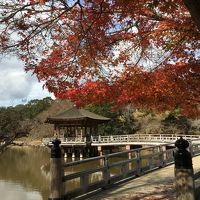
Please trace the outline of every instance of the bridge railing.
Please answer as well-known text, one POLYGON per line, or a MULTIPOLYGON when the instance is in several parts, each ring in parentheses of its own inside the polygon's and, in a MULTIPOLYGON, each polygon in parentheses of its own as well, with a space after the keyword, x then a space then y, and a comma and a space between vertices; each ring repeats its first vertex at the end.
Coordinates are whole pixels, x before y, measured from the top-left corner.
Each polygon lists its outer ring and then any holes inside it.
MULTIPOLYGON (((106 188, 113 184, 119 183, 124 180, 136 177, 153 170, 157 168, 163 167, 170 164, 174 162, 173 152, 174 154, 174 149, 166 149, 166 145, 159 145, 145 148, 141 148, 127 151, 100 156, 79 161, 72 162, 63 164, 64 170, 62 181, 63 187, 64 188, 62 196, 66 199, 71 199, 78 196, 87 194, 89 192, 106 188), (75 169, 79 169, 82 164, 87 164, 87 166, 91 166, 84 171, 76 171, 69 173, 71 168, 75 169), (70 188, 69 186, 70 182, 76 182, 77 188, 70 188)), ((191 142, 189 148, 193 156, 200 154, 200 144, 191 142)))
POLYGON ((66 137, 68 138, 63 138, 62 142, 69 143, 82 143, 86 142, 86 138, 84 137, 66 137))
POLYGON ((74 167, 86 163, 90 166, 94 166, 89 169, 82 172, 76 172, 69 174, 65 174, 63 179, 65 187, 70 181, 79 179, 79 187, 75 189, 69 190, 66 186, 65 191, 64 197, 69 199, 73 198, 77 196, 82 195, 95 190, 105 188, 110 186, 108 185, 119 183, 119 182, 128 178, 139 176, 152 170, 157 168, 166 166, 168 164, 173 162, 173 149, 166 150, 163 145, 139 149, 131 150, 129 151, 110 154, 93 158, 86 159, 81 161, 77 161, 69 163, 63 165, 66 171, 67 168, 74 167), (89 178, 98 173, 98 178, 93 180, 89 178))
MULTIPOLYGON (((128 135, 118 135, 100 136, 102 135, 96 136, 91 136, 91 140, 92 144, 99 144, 106 143, 104 144, 113 143, 122 143, 141 142, 158 142, 162 143, 167 142, 172 142, 176 141, 181 135, 183 138, 183 139, 190 140, 199 140, 200 138, 200 136, 198 135, 184 135, 164 134, 162 135, 158 134, 130 134, 128 135)), ((63 138, 59 138, 63 144, 73 144, 82 143, 82 144, 86 142, 86 138, 84 137, 69 137, 65 138, 61 137, 63 138)), ((43 142, 45 145, 51 144, 54 138, 45 138, 44 137, 43 142)))

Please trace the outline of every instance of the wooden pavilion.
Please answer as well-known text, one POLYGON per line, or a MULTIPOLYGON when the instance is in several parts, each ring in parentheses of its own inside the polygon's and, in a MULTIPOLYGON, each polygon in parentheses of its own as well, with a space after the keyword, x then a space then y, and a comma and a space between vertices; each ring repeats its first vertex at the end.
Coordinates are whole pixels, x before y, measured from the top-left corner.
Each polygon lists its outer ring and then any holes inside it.
POLYGON ((98 125, 104 123, 108 122, 110 119, 96 114, 88 111, 84 109, 79 109, 75 107, 73 107, 63 112, 51 117, 48 117, 46 121, 48 123, 54 124, 55 134, 56 135, 54 136, 67 138, 68 137, 84 137, 92 135, 98 135, 98 125))

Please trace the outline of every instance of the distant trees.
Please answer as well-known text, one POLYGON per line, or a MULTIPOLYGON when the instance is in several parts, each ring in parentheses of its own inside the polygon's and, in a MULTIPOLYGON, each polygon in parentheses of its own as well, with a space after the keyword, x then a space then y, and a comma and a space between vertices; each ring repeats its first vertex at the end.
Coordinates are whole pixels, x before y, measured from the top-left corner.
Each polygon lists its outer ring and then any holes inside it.
POLYGON ((98 105, 91 104, 85 107, 88 110, 97 114, 99 114, 112 119, 111 120, 111 121, 107 123, 100 125, 99 128, 98 133, 101 135, 107 135, 126 134, 132 134, 136 132, 140 127, 140 125, 136 118, 135 120, 133 113, 134 113, 134 110, 130 108, 128 110, 127 108, 123 108, 115 110, 112 109, 112 105, 110 104, 105 104, 100 106, 98 105))
POLYGON ((51 104, 53 100, 49 97, 47 97, 41 100, 35 99, 28 102, 25 106, 23 112, 24 110, 24 117, 27 118, 32 119, 38 114, 42 111, 48 108, 51 104))
POLYGON ((14 107, 0 107, 0 152, 3 147, 8 145, 9 144, 15 139, 22 136, 28 135, 30 130, 31 130, 31 120, 37 115, 44 110, 46 110, 51 104, 53 100, 49 97, 47 97, 41 100, 36 99, 30 101, 25 105, 18 105, 14 107))
POLYGON ((191 129, 191 127, 192 121, 188 118, 184 116, 178 115, 174 112, 170 112, 168 116, 164 117, 166 118, 161 121, 162 128, 165 130, 165 133, 170 134, 196 134, 191 129), (189 131, 192 131, 192 132, 189 133, 189 131))
POLYGON ((199 134, 200 130, 200 119, 195 120, 181 115, 179 107, 172 112, 156 113, 150 110, 134 109, 132 106, 120 107, 120 109, 113 110, 113 106, 110 104, 105 104, 100 106, 95 104, 91 104, 87 106, 86 105, 85 109, 98 114, 111 118, 110 122, 100 125, 97 132, 101 135, 105 135, 128 134, 135 134, 133 133, 142 134, 187 134, 192 135, 199 134))

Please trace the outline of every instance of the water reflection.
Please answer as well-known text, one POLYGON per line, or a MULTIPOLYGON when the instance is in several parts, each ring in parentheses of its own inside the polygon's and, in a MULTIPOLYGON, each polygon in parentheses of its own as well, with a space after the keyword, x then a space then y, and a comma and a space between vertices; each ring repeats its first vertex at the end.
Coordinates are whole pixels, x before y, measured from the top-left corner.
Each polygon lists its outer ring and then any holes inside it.
MULTIPOLYGON (((49 164, 50 156, 50 149, 44 148, 12 147, 0 155, 0 199, 7 200, 44 200, 48 199, 49 193, 50 168, 49 164)), ((99 160, 97 161, 91 161, 91 162, 65 168, 65 174, 69 174, 102 166, 104 164, 99 160)), ((67 191, 71 190, 80 186, 80 178, 77 178, 67 182, 65 186, 67 191)), ((103 177, 102 172, 97 172, 90 175, 89 183, 93 183, 102 179, 103 177)), ((109 159, 109 166, 116 162, 119 162, 128 158, 125 156, 120 156, 114 157, 109 159)), ((114 166, 110 168, 111 172, 111 176, 117 175, 121 173, 120 169, 114 166)), ((149 151, 145 150, 144 153, 141 149, 141 155, 151 154, 153 150, 149 151)), ((144 159, 141 160, 143 166, 147 166, 148 161, 144 159)), ((134 162, 129 165, 130 169, 134 169, 136 165, 134 162)), ((133 152, 131 156, 133 159, 137 155, 133 152)), ((67 158, 67 162, 72 162, 71 158, 67 158)), ((158 162, 159 158, 154 160, 154 162, 158 162)))
POLYGON ((33 200, 31 199, 37 200, 48 199, 49 187, 49 179, 45 178, 46 177, 42 174, 41 167, 49 162, 49 158, 50 154, 48 149, 42 148, 30 148, 22 147, 18 148, 14 147, 16 148, 11 148, 6 151, 0 155, 0 194, 4 194, 4 198, 1 199, 8 200, 18 199, 23 200, 33 200), (16 195, 13 199, 12 195, 16 195))
POLYGON ((24 188, 20 185, 16 183, 3 181, 0 181, 0 189, 1 199, 6 200, 42 200, 42 198, 41 194, 37 191, 27 191, 27 188, 24 188))

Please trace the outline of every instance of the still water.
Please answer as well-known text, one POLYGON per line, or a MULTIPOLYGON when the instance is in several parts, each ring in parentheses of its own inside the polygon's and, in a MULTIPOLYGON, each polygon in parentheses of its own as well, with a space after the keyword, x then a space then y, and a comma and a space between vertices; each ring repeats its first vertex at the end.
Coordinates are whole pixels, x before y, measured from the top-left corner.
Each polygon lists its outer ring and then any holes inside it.
MULTIPOLYGON (((4 153, 0 154, 0 200, 47 200, 49 196, 50 171, 50 167, 49 163, 50 159, 50 149, 43 147, 14 147, 7 149, 4 153)), ((69 174, 75 172, 81 171, 90 168, 91 166, 95 166, 100 165, 98 162, 94 161, 93 162, 82 164, 78 166, 73 166, 65 169, 65 174, 69 174)), ((68 182, 65 186, 70 190, 79 187, 80 181, 76 179, 68 182)), ((90 178, 92 180, 96 180, 100 178, 98 174, 90 178)), ((67 158, 69 159, 64 162, 72 162, 71 158, 67 158)))
POLYGON ((49 187, 49 177, 44 174, 42 168, 44 166, 49 164, 49 158, 50 154, 48 149, 44 148, 38 148, 18 147, 14 147, 7 150, 2 154, 0 156, 0 199, 5 200, 44 200, 48 199, 49 187))
MULTIPOLYGON (((27 147, 14 147, 7 149, 4 153, 0 155, 0 200, 47 200, 49 196, 49 187, 50 175, 49 173, 50 149, 42 147, 33 148, 27 147)), ((81 171, 95 166, 96 167, 101 165, 101 163, 96 161, 91 162, 82 164, 78 166, 73 166, 65 169, 65 174, 69 174, 75 172, 81 171)), ((80 181, 75 179, 67 183, 66 186, 69 190, 79 187, 80 181)), ((102 179, 102 175, 97 173, 90 177, 90 182, 96 181, 102 179)), ((118 157, 111 159, 111 163, 113 163, 124 159, 124 157, 118 157)), ((110 172, 114 175, 120 173, 118 168, 114 167, 110 172)), ((141 165, 145 166, 148 162, 143 160, 141 165)), ((144 155, 150 153, 145 150, 144 155)), ((134 164, 129 167, 134 168, 134 164)), ((72 160, 67 160, 68 163, 72 160)))

